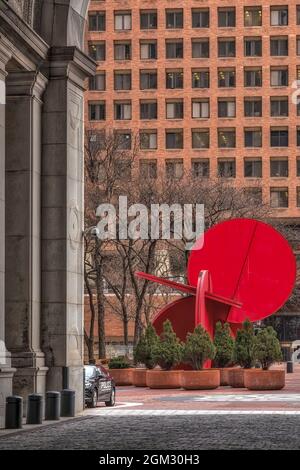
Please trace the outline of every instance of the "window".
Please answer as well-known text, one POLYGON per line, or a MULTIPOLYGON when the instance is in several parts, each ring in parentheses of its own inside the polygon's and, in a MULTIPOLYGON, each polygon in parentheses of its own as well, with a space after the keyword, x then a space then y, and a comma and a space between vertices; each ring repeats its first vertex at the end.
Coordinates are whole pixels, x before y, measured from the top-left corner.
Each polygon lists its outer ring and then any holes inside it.
POLYGON ((280 37, 278 38, 271 38, 270 41, 271 48, 271 52, 270 52, 272 56, 287 56, 288 54, 288 39, 285 37, 280 37))
POLYGON ((166 28, 170 29, 174 29, 183 28, 183 10, 166 10, 166 28))
POLYGON ((231 118, 236 116, 236 103, 235 99, 220 99, 222 98, 218 99, 218 117, 223 118, 231 118))
POLYGON ((287 147, 288 145, 288 129, 284 128, 274 129, 271 128, 270 135, 270 143, 271 147, 287 147))
POLYGON ((297 187, 296 190, 296 203, 297 207, 300 207, 300 187, 297 187))
POLYGON ((192 40, 192 58, 209 58, 209 40, 206 38, 202 39, 200 39, 192 40))
POLYGON ((105 132, 101 130, 93 130, 88 135, 89 144, 90 148, 93 153, 105 149, 105 145, 106 137, 105 132))
POLYGON ((115 30, 131 30, 131 13, 129 12, 117 12, 114 17, 115 19, 115 30))
POLYGON ((235 39, 218 39, 218 57, 235 57, 235 39))
POLYGON ((92 91, 101 91, 105 90, 106 86, 106 83, 105 72, 101 72, 99 73, 98 73, 94 76, 89 78, 89 90, 92 91))
POLYGON ((157 29, 157 11, 144 11, 142 10, 140 14, 140 28, 143 29, 157 29))
POLYGON ((261 117, 262 115, 262 99, 253 97, 254 98, 248 98, 244 100, 244 113, 245 117, 261 117))
POLYGON ((105 12, 90 12, 89 15, 89 31, 105 31, 105 12))
POLYGON ((131 88, 131 71, 119 72, 121 71, 115 71, 114 76, 114 89, 117 90, 130 90, 131 88))
POLYGON ((271 97, 270 102, 271 100, 271 116, 274 117, 287 117, 288 115, 288 98, 286 97, 271 97))
POLYGON ((105 42, 103 41, 101 42, 93 43, 89 43, 89 55, 93 60, 98 61, 104 61, 105 59, 105 42))
POLYGON ((235 69, 219 69, 218 72, 218 85, 220 88, 227 87, 235 87, 235 69))
POLYGON ((125 178, 130 181, 131 179, 131 175, 132 165, 130 159, 121 159, 116 162, 116 171, 119 178, 125 178))
POLYGON ((272 68, 271 71, 271 86, 288 86, 288 69, 286 68, 272 68))
POLYGON ((247 87, 261 87, 262 85, 262 69, 260 68, 245 68, 244 73, 244 86, 247 87))
POLYGON ((246 57, 258 57, 262 56, 262 42, 261 38, 245 38, 244 43, 244 53, 246 57))
POLYGON ((115 120, 130 120, 131 118, 131 113, 132 109, 130 100, 125 102, 115 102, 114 107, 115 120))
POLYGON ((195 118, 209 118, 210 111, 209 106, 209 99, 204 99, 200 100, 192 100, 192 117, 195 118))
POLYGON ((262 176, 262 162, 261 158, 245 158, 244 163, 244 176, 248 178, 250 177, 253 178, 261 178, 262 176))
POLYGON ((288 159, 271 159, 270 164, 270 176, 273 177, 288 177, 288 159))
POLYGON ((244 25, 247 27, 261 26, 262 24, 262 8, 260 7, 245 7, 244 10, 244 25))
POLYGON ((140 88, 141 90, 146 89, 157 89, 157 71, 155 70, 142 70, 140 73, 140 88))
POLYGON ((287 208, 288 206, 288 188, 285 188, 282 187, 278 188, 270 188, 270 206, 273 208, 287 208))
POLYGON ((156 179, 157 177, 157 161, 155 160, 140 160, 139 167, 140 165, 140 174, 143 178, 148 179, 156 179))
POLYGON ((141 101, 140 104, 140 118, 144 120, 158 119, 157 118, 157 101, 141 101))
POLYGON ((192 132, 192 148, 195 149, 204 149, 209 148, 209 130, 207 129, 203 129, 199 130, 193 129, 192 132))
POLYGON ((297 157, 297 177, 300 177, 300 157, 297 157))
POLYGON ((297 25, 300 25, 300 5, 298 5, 296 11, 296 21, 297 25))
POLYGON ((235 159, 218 159, 218 176, 220 177, 231 178, 235 178, 236 174, 236 164, 235 159))
POLYGON ((193 9, 192 12, 192 27, 195 28, 208 28, 209 26, 209 10, 207 9, 193 9))
POLYGON ((131 60, 131 42, 129 41, 125 41, 127 42, 115 42, 114 45, 114 56, 115 60, 131 60))
POLYGON ((169 119, 183 119, 183 111, 184 113, 183 106, 183 101, 169 101, 171 102, 166 102, 166 118, 169 119))
POLYGON ((296 134, 297 142, 297 146, 300 146, 300 128, 297 128, 296 134))
POLYGON ((166 163, 166 174, 167 178, 172 179, 179 179, 183 177, 183 160, 181 159, 172 160, 167 158, 166 163))
POLYGON ((247 187, 249 188, 244 188, 244 194, 248 199, 249 197, 249 202, 253 204, 262 204, 262 189, 260 188, 254 187, 247 187))
POLYGON ((167 40, 166 43, 166 58, 169 59, 174 59, 183 58, 183 40, 174 40, 176 41, 171 40, 167 40))
POLYGON ((183 87, 183 71, 181 70, 179 71, 167 71, 166 74, 166 88, 169 89, 177 89, 175 88, 182 89, 183 87))
POLYGON ((126 150, 130 150, 131 148, 132 141, 131 140, 131 132, 129 131, 116 131, 115 135, 117 140, 118 149, 126 150))
POLYGON ((236 22, 235 17, 235 8, 218 8, 218 26, 221 27, 234 27, 236 22))
POLYGON ((236 146, 236 134, 235 129, 219 129, 218 132, 218 147, 221 148, 235 148, 236 146))
POLYGON ((106 119, 106 115, 105 102, 103 101, 99 102, 89 102, 89 106, 88 104, 89 110, 89 120, 93 121, 98 120, 104 120, 106 119))
POLYGON ((299 57, 300 53, 300 38, 298 35, 296 38, 296 53, 299 57))
POLYGON ((201 178, 205 178, 209 177, 209 167, 210 167, 209 163, 209 159, 192 159, 192 176, 194 177, 201 178))
POLYGON ((152 60, 157 59, 157 42, 156 40, 152 40, 150 41, 142 41, 140 44, 140 56, 142 60, 152 60))
POLYGON ((177 130, 171 129, 173 130, 167 130, 166 133, 166 149, 182 149, 183 147, 183 130, 177 130))
POLYGON ((262 132, 261 128, 249 128, 244 130, 244 146, 250 148, 262 147, 262 132))
POLYGON ((155 130, 144 130, 140 131, 140 148, 143 150, 152 150, 157 149, 157 131, 155 130))
POLYGON ((192 73, 192 88, 209 88, 210 84, 210 80, 209 71, 208 69, 200 69, 198 70, 193 70, 192 73))
POLYGON ((284 26, 288 25, 288 8, 286 7, 271 7, 271 15, 270 17, 272 26, 284 26))

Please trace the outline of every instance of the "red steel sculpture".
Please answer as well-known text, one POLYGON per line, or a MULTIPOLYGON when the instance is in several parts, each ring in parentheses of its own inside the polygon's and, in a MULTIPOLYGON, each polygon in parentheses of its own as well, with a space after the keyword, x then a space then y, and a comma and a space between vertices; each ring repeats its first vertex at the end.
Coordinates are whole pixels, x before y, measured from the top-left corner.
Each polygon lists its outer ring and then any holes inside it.
POLYGON ((138 271, 137 276, 169 287, 185 293, 189 295, 171 303, 161 310, 153 320, 153 324, 158 334, 161 334, 163 324, 166 319, 170 320, 176 333, 180 339, 184 341, 188 332, 192 332, 196 325, 201 324, 213 338, 216 321, 228 322, 234 335, 245 319, 255 322, 263 319, 275 313, 288 299, 294 286, 296 277, 296 262, 291 247, 282 235, 269 225, 253 219, 233 219, 218 224, 206 231, 196 242, 192 249, 188 263, 188 285, 176 282, 138 271))

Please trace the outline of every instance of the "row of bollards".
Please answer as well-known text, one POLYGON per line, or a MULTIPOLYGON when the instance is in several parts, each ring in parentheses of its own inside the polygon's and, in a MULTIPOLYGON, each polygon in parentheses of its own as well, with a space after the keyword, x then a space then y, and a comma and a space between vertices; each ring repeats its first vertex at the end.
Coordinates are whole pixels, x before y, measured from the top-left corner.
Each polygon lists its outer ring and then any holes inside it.
MULTIPOLYGON (((75 391, 67 389, 61 392, 53 391, 46 392, 45 415, 45 420, 53 421, 58 420, 62 417, 75 417, 75 391)), ((6 402, 5 425, 6 429, 18 429, 22 428, 23 408, 23 398, 18 396, 10 396, 6 398, 6 402)), ((28 396, 27 407, 27 415, 26 424, 34 425, 37 424, 42 424, 44 411, 43 395, 34 393, 28 396)))

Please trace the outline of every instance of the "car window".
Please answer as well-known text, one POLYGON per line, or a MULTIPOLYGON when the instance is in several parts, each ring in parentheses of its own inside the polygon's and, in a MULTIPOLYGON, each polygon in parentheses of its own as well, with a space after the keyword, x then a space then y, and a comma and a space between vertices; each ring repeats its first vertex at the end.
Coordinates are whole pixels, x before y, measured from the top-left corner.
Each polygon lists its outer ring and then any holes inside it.
POLYGON ((91 366, 87 366, 86 368, 85 366, 85 378, 88 379, 95 377, 95 368, 91 366))
POLYGON ((106 376, 108 375, 107 372, 104 367, 100 366, 99 368, 101 375, 106 376))

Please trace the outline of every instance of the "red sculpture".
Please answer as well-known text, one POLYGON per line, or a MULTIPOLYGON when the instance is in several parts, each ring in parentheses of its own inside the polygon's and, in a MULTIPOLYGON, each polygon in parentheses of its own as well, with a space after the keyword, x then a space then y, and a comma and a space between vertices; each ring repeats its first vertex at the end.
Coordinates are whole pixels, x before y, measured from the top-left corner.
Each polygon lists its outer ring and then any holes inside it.
POLYGON ((137 276, 159 283, 189 294, 189 295, 173 302, 162 309, 154 319, 153 324, 158 334, 161 333, 163 323, 166 319, 170 320, 178 337, 184 341, 188 332, 192 332, 197 325, 201 324, 213 338, 216 321, 229 322, 234 335, 245 319, 255 322, 269 316, 274 313, 285 303, 292 291, 296 277, 296 264, 294 255, 287 241, 272 227, 264 223, 251 219, 233 219, 218 224, 210 229, 196 241, 189 258, 188 267, 188 285, 172 281, 141 272, 136 272, 137 276))

